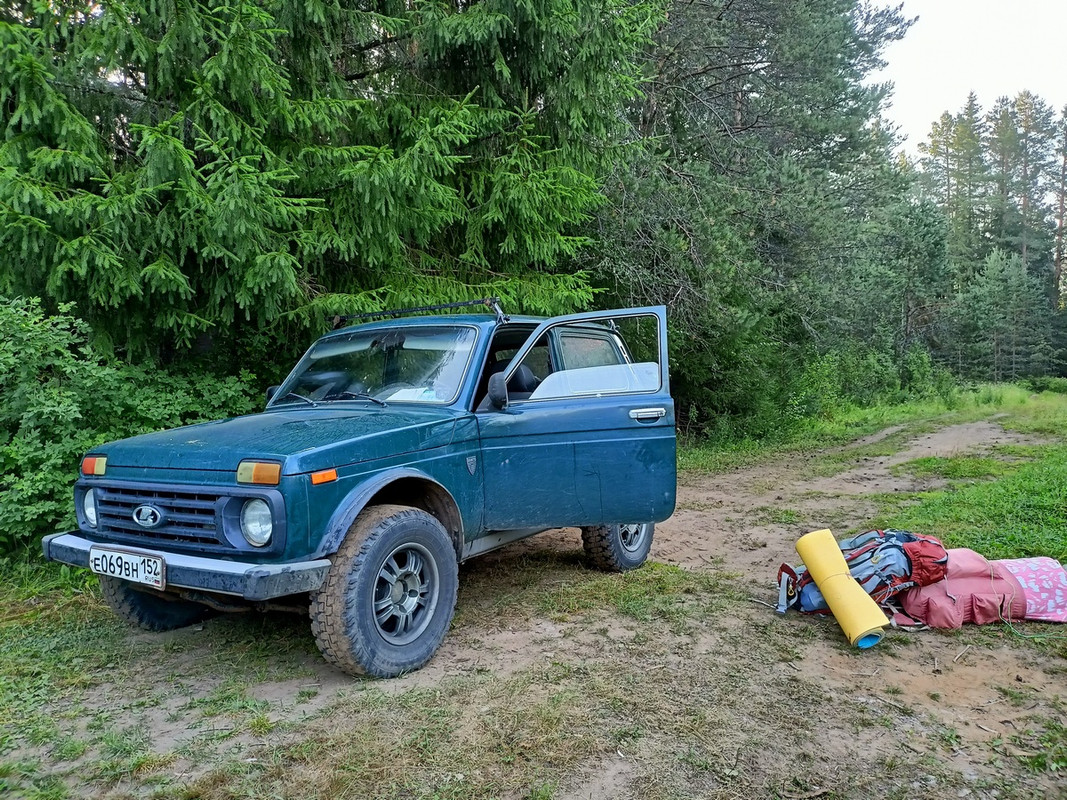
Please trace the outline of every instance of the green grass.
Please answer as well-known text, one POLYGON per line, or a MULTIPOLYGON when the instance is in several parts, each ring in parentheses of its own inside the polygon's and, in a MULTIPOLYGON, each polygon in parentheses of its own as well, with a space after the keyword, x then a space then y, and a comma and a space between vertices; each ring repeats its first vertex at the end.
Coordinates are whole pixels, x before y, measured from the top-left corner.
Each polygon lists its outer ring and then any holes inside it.
POLYGON ((995 481, 972 484, 949 490, 921 494, 917 503, 897 508, 878 521, 878 527, 888 526, 912 530, 941 538, 947 546, 970 548, 992 559, 1038 556, 1050 556, 1061 561, 1067 559, 1067 446, 1050 447, 1039 461, 1021 465, 995 481))
POLYGON ((791 509, 768 507, 756 511, 761 522, 765 522, 773 524, 783 524, 787 525, 798 524, 803 521, 804 517, 801 512, 791 509))
POLYGON ((734 595, 720 575, 704 572, 690 571, 659 563, 648 563, 641 569, 619 574, 601 574, 589 573, 587 577, 554 586, 541 593, 537 603, 540 612, 559 617, 608 608, 640 622, 648 622, 656 619, 678 624, 698 613, 711 611, 715 605, 734 595))
POLYGON ((956 456, 952 457, 924 457, 893 467, 893 474, 908 473, 920 478, 942 478, 955 481, 991 479, 1004 476, 1017 469, 1018 463, 989 456, 956 456))
MULTIPOLYGON (((995 411, 1014 412, 1031 404, 1028 390, 1011 385, 983 385, 972 390, 956 393, 948 402, 940 397, 919 399, 898 405, 863 408, 848 406, 837 409, 830 416, 800 420, 782 427, 778 436, 757 441, 750 439, 722 442, 684 442, 679 446, 678 465, 680 472, 707 473, 721 472, 757 463, 775 454, 815 451, 847 443, 893 426, 908 425, 909 431, 893 436, 895 440, 931 427, 931 420, 937 425, 955 424, 985 418, 995 411)), ((877 442, 864 449, 851 450, 845 458, 894 453, 893 442, 877 442)), ((1064 397, 1045 392, 1040 398, 1057 398, 1061 405, 1064 397)))
POLYGON ((1055 771, 1067 769, 1067 728, 1061 720, 1045 719, 1043 732, 1033 733, 1019 740, 1022 745, 1034 748, 1037 754, 1023 757, 1024 762, 1036 771, 1055 771))
POLYGON ((994 455, 1009 457, 973 456, 919 459, 901 467, 920 476, 940 476, 958 482, 945 490, 926 492, 909 498, 900 496, 883 498, 880 518, 873 523, 878 527, 897 527, 939 537, 950 547, 970 548, 991 559, 1048 556, 1061 561, 1067 560, 1067 444, 1060 443, 1067 438, 1067 396, 1045 392, 1021 404, 1012 404, 997 421, 1008 429, 1045 438, 1049 443, 1033 445, 1012 445, 998 448, 994 455))
POLYGON ((62 781, 54 775, 40 775, 40 766, 36 761, 24 760, 15 762, 0 762, 0 796, 8 796, 25 800, 66 800, 70 795, 62 781))

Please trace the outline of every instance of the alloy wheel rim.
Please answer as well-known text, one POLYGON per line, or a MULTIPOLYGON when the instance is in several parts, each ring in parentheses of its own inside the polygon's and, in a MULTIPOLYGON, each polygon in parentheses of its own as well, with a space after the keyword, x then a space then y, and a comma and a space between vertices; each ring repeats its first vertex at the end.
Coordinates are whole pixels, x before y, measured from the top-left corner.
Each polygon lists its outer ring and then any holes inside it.
POLYGON ((639 551, 643 546, 648 526, 645 524, 625 524, 620 526, 619 536, 621 545, 626 552, 633 553, 639 551))
POLYGON ((374 622, 379 635, 390 644, 403 645, 414 641, 425 631, 434 615, 440 591, 440 582, 436 561, 425 547, 413 543, 407 543, 393 550, 384 560, 375 579, 373 607, 374 622))

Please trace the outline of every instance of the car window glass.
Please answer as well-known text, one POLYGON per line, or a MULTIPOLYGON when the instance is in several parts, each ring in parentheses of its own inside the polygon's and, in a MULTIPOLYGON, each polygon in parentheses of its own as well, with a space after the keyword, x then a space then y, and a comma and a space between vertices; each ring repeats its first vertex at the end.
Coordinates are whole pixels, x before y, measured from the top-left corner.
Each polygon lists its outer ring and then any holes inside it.
POLYGON ((527 354, 519 368, 514 370, 508 386, 509 402, 630 393, 648 393, 658 391, 661 385, 661 373, 659 360, 659 325, 655 315, 638 315, 609 320, 560 325, 550 331, 556 350, 551 354, 546 342, 541 342, 527 354), (636 350, 629 349, 631 337, 636 350), (639 353, 639 360, 635 359, 631 352, 639 353))
POLYGON ((621 349, 610 332, 597 333, 576 328, 562 328, 559 334, 562 369, 573 369, 625 363, 626 359, 621 349))
POLYGON ((473 327, 406 326, 393 329, 359 330, 330 337, 313 345, 290 377, 275 395, 274 406, 297 402, 304 398, 315 401, 355 400, 369 396, 382 401, 432 403, 450 402, 456 397, 472 353, 477 331, 473 327))

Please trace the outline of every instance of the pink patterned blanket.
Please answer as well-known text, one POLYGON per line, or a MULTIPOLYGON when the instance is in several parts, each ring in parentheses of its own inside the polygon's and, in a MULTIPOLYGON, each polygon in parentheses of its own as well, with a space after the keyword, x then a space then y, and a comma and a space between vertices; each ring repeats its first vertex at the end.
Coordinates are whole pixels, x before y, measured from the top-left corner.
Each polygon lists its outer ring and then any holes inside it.
POLYGON ((1026 610, 1025 615, 1026 619, 1056 622, 1067 622, 1067 570, 1056 560, 1046 557, 1034 557, 1033 558, 1002 560, 994 562, 1003 566, 1012 574, 1023 590, 1026 600, 1026 610))

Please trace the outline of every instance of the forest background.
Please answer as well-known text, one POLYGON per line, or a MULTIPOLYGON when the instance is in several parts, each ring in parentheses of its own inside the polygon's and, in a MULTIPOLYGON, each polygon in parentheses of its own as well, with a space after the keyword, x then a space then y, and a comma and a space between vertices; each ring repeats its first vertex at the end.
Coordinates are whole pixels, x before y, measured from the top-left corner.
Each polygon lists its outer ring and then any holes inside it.
POLYGON ((254 410, 333 315, 498 295, 510 313, 556 314, 584 308, 663 303, 669 307, 672 380, 683 435, 721 440, 773 438, 846 407, 938 394, 949 403, 959 381, 1028 379, 1036 387, 1060 386, 1067 332, 1062 306, 1067 115, 1025 90, 983 109, 974 94, 934 123, 917 162, 904 157, 882 109, 890 87, 869 83, 886 45, 907 33, 902 9, 853 0, 409 0, 138 0, 98 4, 9 0, 0 11, 0 552, 27 545, 68 522, 77 458, 96 443, 148 430, 254 410))

